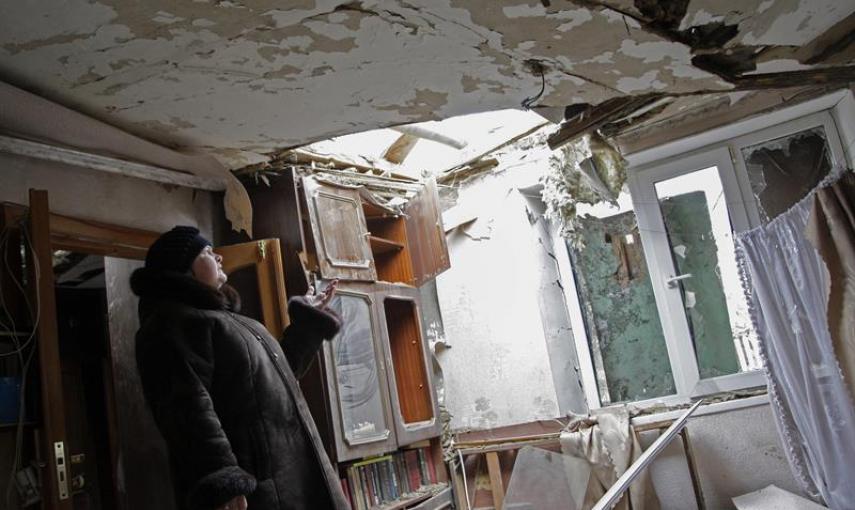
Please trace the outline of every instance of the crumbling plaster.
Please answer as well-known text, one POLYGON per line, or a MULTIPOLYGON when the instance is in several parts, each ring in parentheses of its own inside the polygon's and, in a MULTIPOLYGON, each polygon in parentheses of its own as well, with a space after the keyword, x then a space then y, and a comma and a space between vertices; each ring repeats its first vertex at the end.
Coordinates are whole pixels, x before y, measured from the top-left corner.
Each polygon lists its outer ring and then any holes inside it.
MULTIPOLYGON (((540 91, 541 78, 531 61, 544 65, 544 93, 536 104, 561 108, 574 103, 596 104, 615 96, 655 92, 686 93, 729 90, 732 85, 692 64, 693 49, 623 13, 636 13, 645 0, 499 1, 426 0, 390 1, 305 0, 288 2, 287 10, 272 0, 198 0, 190 2, 111 0, 4 2, 0 8, 0 77, 148 138, 172 145, 210 149, 234 167, 257 161, 266 153, 328 137, 394 124, 415 122, 517 106, 540 91)), ((732 1, 692 0, 679 23, 680 30, 720 21, 738 27, 730 45, 803 44, 855 11, 855 5, 845 0, 764 0, 732 1)), ((778 52, 776 69, 802 65, 791 56, 778 52)))
POLYGON ((461 203, 490 203, 491 207, 483 208, 474 224, 460 227, 447 236, 452 268, 437 277, 437 290, 446 340, 452 346, 437 354, 444 373, 446 407, 452 416, 452 429, 487 429, 539 419, 550 419, 569 411, 560 408, 550 366, 550 360, 538 302, 539 270, 535 228, 528 223, 525 199, 504 180, 487 178, 493 182, 481 182, 461 198, 461 203))
POLYGON ((542 216, 543 206, 536 197, 539 181, 547 168, 549 151, 543 143, 543 133, 536 133, 490 155, 499 159, 500 167, 444 189, 446 205, 456 207, 443 213, 443 224, 452 230, 447 234, 451 268, 436 278, 437 296, 442 316, 445 340, 451 347, 436 354, 444 374, 446 406, 452 417, 452 429, 486 429, 587 412, 567 309, 553 252, 552 229, 542 216))

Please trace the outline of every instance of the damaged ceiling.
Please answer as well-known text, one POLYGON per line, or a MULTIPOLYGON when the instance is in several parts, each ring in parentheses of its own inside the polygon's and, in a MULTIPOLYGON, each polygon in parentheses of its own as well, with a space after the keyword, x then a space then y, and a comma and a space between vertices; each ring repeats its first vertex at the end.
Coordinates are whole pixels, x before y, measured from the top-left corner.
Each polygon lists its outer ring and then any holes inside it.
POLYGON ((851 0, 619 0, 461 1, 457 0, 359 1, 306 0, 284 3, 267 0, 195 0, 191 2, 116 0, 20 1, 0 5, 0 78, 155 141, 176 147, 207 148, 233 168, 264 160, 267 154, 342 134, 529 104, 552 119, 571 118, 609 100, 622 116, 634 108, 648 108, 660 95, 688 95, 850 80, 852 67, 840 68, 853 60, 854 4, 851 0))

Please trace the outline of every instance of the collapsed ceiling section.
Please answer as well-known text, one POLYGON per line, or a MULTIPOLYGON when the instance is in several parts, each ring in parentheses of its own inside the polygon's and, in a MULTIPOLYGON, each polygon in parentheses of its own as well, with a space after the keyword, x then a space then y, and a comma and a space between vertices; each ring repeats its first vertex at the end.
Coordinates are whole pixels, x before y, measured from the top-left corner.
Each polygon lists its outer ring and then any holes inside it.
POLYGON ((544 0, 532 1, 456 0, 360 1, 306 0, 283 3, 270 0, 195 0, 191 2, 116 0, 23 1, 0 5, 0 79, 28 89, 140 135, 171 146, 203 148, 213 152, 234 168, 265 160, 268 154, 338 135, 489 110, 527 106, 554 120, 588 117, 604 104, 618 119, 637 109, 652 108, 660 97, 851 80, 852 67, 838 68, 852 61, 855 4, 850 0, 544 0))

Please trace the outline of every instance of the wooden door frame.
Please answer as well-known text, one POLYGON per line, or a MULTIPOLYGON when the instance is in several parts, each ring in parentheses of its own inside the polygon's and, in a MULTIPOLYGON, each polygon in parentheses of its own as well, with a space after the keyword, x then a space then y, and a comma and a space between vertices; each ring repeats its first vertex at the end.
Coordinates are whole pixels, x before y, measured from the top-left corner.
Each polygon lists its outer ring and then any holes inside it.
POLYGON ((262 321, 267 330, 276 338, 281 338, 283 332, 289 324, 289 317, 287 313, 287 300, 285 286, 285 276, 279 239, 271 238, 223 246, 214 249, 223 257, 223 270, 227 274, 246 267, 255 266, 261 309, 262 321))
MULTIPOLYGON (((27 224, 33 246, 48 245, 48 253, 31 253, 41 268, 52 267, 52 250, 59 249, 89 254, 140 260, 144 259, 148 248, 160 234, 155 232, 50 213, 47 192, 42 190, 30 190, 30 207, 6 202, 0 204, 0 226, 13 228, 27 224)), ((54 443, 61 441, 66 447, 64 463, 67 471, 70 457, 67 446, 58 341, 53 274, 42 269, 38 281, 38 290, 32 289, 40 299, 32 301, 41 309, 38 331, 39 369, 41 382, 42 428, 40 442, 41 456, 52 460, 47 467, 42 492, 44 509, 49 510, 71 510, 71 505, 69 472, 65 475, 70 497, 60 500, 58 492, 58 472, 55 464, 54 443)), ((111 462, 115 503, 121 504, 117 475, 118 463, 117 412, 114 386, 112 341, 108 339, 111 357, 109 379, 105 381, 111 462)))

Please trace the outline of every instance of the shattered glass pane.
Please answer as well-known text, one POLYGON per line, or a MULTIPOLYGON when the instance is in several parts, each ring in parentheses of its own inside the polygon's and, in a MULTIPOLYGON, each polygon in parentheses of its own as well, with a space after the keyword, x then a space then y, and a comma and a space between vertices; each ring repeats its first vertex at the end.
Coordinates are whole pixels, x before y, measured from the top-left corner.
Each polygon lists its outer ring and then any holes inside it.
POLYGON ((388 433, 380 387, 381 381, 378 370, 371 318, 370 305, 367 298, 339 293, 334 298, 330 306, 342 319, 342 329, 332 343, 338 396, 344 429, 345 439, 351 444, 356 444, 385 439, 388 433))
POLYGON ((581 510, 584 500, 591 472, 590 466, 587 460, 528 446, 521 449, 516 459, 504 501, 504 508, 540 510, 556 509, 567 510, 581 510))
POLYGON ((655 183, 655 187, 667 233, 676 272, 680 279, 670 284, 680 286, 687 320, 694 346, 701 378, 707 378, 760 368, 756 334, 751 324, 747 303, 738 275, 734 249, 732 229, 723 187, 716 166, 655 183))
POLYGON ((741 152, 745 162, 753 194, 757 203, 762 222, 765 223, 788 209, 807 194, 812 189, 828 174, 832 166, 824 129, 820 126, 794 134, 743 148, 741 152))
POLYGON ((664 337, 635 215, 628 192, 618 196, 618 207, 601 204, 597 206, 583 206, 579 208, 578 231, 582 243, 568 242, 581 307, 597 376, 600 397, 603 404, 661 397, 676 392, 664 337))

